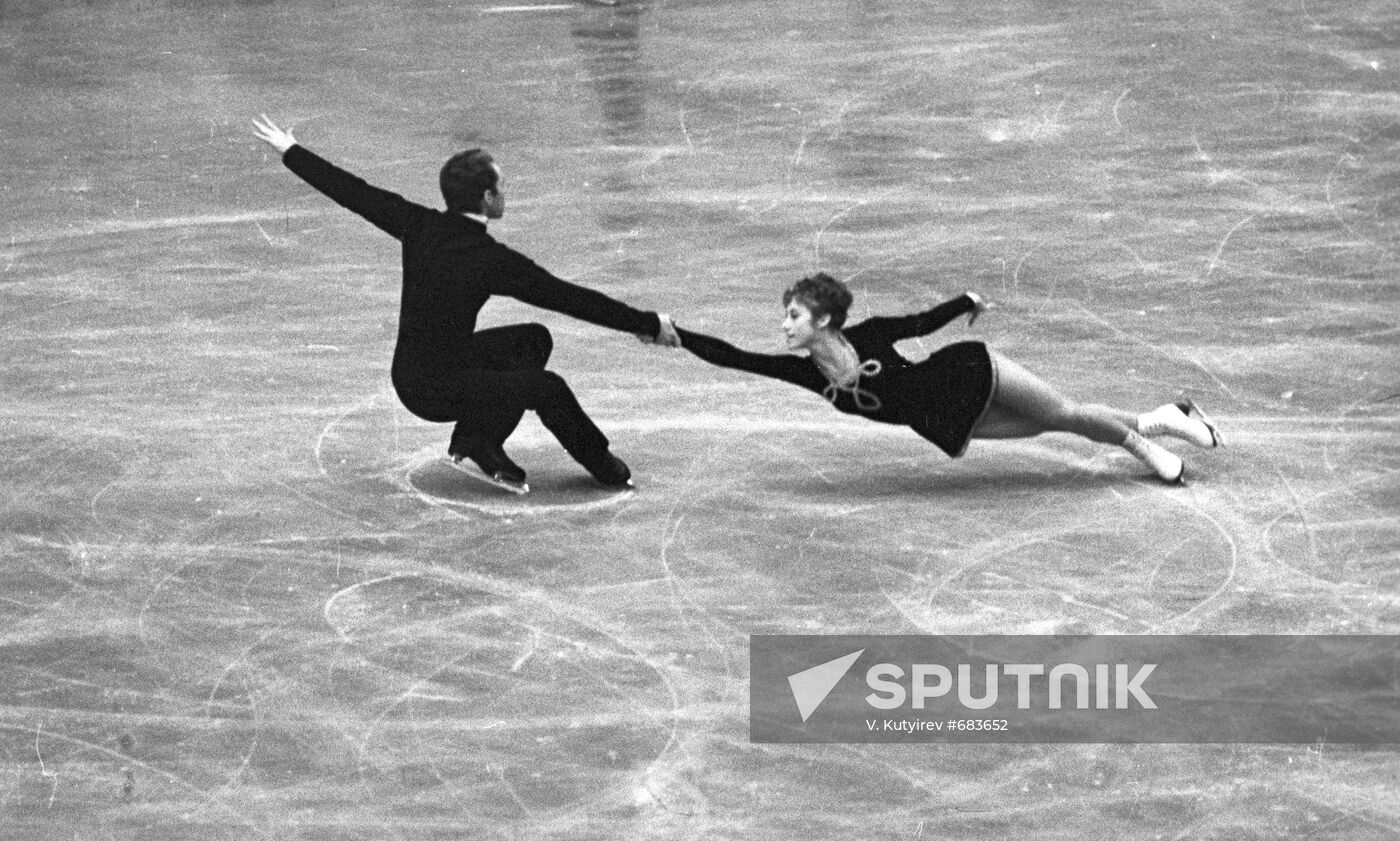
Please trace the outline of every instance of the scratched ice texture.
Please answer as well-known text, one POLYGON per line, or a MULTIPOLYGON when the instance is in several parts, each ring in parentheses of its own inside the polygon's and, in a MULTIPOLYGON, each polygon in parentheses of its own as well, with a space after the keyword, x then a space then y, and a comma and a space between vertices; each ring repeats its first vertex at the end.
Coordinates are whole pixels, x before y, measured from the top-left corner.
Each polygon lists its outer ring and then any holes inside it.
POLYGON ((0 0, 0 190, 0 558, 0 836, 24 841, 486 839, 1392 839, 1400 835, 1395 751, 1334 745, 771 746, 748 742, 747 640, 764 633, 1384 633, 1400 632, 1397 316, 1400 312, 1400 6, 1380 0, 1071 0, 734 0, 595 3, 182 0, 0 0), (535 485, 529 497, 500 496, 443 466, 448 432, 399 408, 388 381, 400 273, 396 243, 296 180, 251 133, 250 118, 265 111, 305 144, 377 184, 437 206, 436 168, 452 151, 486 146, 507 173, 509 211, 492 230, 557 274, 747 347, 777 353, 781 290, 816 269, 851 281, 856 317, 911 312, 973 288, 996 305, 971 331, 962 322, 903 348, 916 359, 947 341, 979 337, 1075 397, 1140 410, 1189 395, 1217 416, 1229 440, 1223 451, 1184 449, 1190 484, 1166 488, 1122 451, 1063 436, 977 444, 954 462, 908 431, 839 416, 816 396, 506 300, 490 304, 483 324, 541 321, 555 334, 554 360, 639 480, 628 495, 597 490, 532 417, 507 444, 535 485))

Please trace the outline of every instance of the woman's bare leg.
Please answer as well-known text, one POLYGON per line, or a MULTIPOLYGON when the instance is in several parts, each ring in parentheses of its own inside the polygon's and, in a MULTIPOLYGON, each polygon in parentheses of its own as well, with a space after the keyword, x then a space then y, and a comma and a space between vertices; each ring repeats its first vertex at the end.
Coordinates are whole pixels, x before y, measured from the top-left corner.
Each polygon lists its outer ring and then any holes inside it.
POLYGON ((991 403, 971 434, 972 437, 983 439, 1008 439, 1033 437, 1047 431, 1044 425, 1016 413, 996 403, 991 403))
POLYGON ((987 412, 971 434, 977 438, 1027 437, 1046 432, 1057 431, 1077 434, 1097 442, 1122 446, 1153 469, 1159 477, 1168 482, 1179 482, 1185 470, 1179 457, 1142 437, 1137 430, 1137 415, 1099 404, 1077 404, 1018 364, 998 354, 992 353, 997 372, 997 385, 987 412))
POLYGON ((1136 431, 1136 415, 1100 404, 1078 404, 1063 395, 1047 383, 1018 364, 992 351, 997 371, 997 386, 987 413, 972 433, 973 437, 992 438, 1025 437, 1055 431, 1077 434, 1101 443, 1120 445, 1130 432, 1136 431))

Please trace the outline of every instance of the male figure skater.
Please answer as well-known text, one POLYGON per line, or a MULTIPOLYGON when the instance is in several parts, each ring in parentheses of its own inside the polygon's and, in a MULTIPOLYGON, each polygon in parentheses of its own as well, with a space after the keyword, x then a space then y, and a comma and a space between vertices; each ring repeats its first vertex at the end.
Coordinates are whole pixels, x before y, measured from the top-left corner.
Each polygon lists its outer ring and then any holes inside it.
POLYGON ((640 311, 593 291, 555 277, 518 252, 497 242, 487 232, 487 220, 501 218, 505 210, 504 183, 499 166, 480 148, 462 152, 449 159, 439 173, 446 211, 421 206, 370 184, 313 154, 264 115, 254 121, 255 135, 278 151, 287 167, 322 193, 402 242, 403 281, 399 327, 391 375, 397 395, 409 411, 430 422, 456 422, 448 450, 455 464, 474 463, 495 483, 520 493, 527 491, 525 471, 507 456, 502 446, 527 410, 533 410, 572 456, 605 486, 627 486, 631 476, 629 466, 610 452, 608 440, 587 415, 562 377, 546 368, 553 342, 546 327, 532 323, 477 331, 477 315, 490 296, 499 294, 675 348, 680 342, 667 316, 640 311))

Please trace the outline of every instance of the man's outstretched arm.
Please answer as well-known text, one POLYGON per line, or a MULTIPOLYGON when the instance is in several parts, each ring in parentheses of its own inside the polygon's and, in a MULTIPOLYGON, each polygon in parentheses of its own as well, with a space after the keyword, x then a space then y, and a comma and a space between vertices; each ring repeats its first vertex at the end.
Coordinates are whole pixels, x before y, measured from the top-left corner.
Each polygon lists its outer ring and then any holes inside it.
POLYGON ((309 184, 342 206, 356 213, 395 238, 403 239, 413 215, 422 208, 389 191, 374 186, 323 159, 301 146, 291 132, 280 127, 264 114, 253 121, 255 136, 278 151, 285 165, 309 184))
POLYGON ((600 326, 651 338, 655 343, 678 348, 680 343, 668 319, 663 319, 658 313, 639 310, 597 291, 556 277, 526 257, 503 245, 495 246, 494 264, 488 272, 490 293, 509 296, 525 303, 574 317, 600 326))

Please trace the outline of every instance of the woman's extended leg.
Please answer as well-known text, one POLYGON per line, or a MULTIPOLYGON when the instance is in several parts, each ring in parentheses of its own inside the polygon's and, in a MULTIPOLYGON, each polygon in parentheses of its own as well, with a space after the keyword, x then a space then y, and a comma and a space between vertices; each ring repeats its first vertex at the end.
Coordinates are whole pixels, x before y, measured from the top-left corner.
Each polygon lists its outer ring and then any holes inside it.
POLYGON ((1136 431, 1136 415, 1100 404, 1077 404, 1020 365, 999 354, 991 352, 997 372, 997 383, 988 412, 972 433, 974 437, 1028 437, 1046 432, 1056 431, 1074 433, 1101 443, 1121 444, 1128 433, 1136 431))
POLYGON ((975 438, 1028 437, 1046 432, 1057 431, 1077 434, 1097 442, 1122 446, 1151 467, 1161 479, 1172 482, 1180 481, 1184 468, 1179 457, 1142 437, 1137 431, 1137 415, 1100 404, 1077 404, 1023 367, 999 354, 992 353, 997 372, 997 385, 987 412, 972 433, 975 438))

